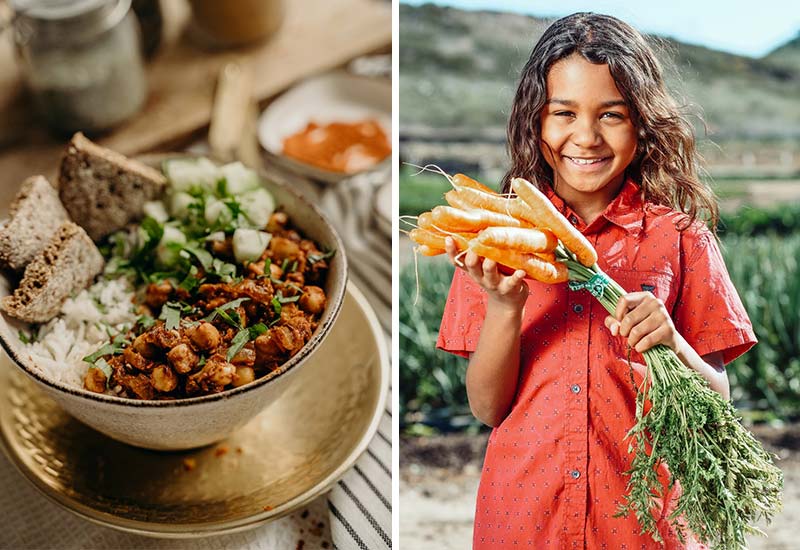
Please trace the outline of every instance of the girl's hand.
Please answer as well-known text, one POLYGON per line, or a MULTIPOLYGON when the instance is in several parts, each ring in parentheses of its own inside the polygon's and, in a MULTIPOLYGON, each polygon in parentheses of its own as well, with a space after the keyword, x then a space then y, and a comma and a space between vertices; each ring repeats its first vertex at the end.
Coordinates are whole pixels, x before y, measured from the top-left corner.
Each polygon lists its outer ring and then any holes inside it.
POLYGON ((607 316, 605 320, 606 327, 610 330, 612 335, 626 337, 629 345, 640 354, 658 344, 663 344, 678 353, 681 338, 675 327, 663 302, 650 292, 635 292, 624 295, 619 301, 614 316, 607 316))
POLYGON ((463 267, 456 262, 458 250, 453 239, 449 237, 445 240, 446 251, 451 262, 455 266, 466 271, 475 282, 485 289, 490 301, 494 301, 498 305, 516 311, 522 310, 528 297, 528 287, 524 279, 526 272, 517 269, 512 275, 507 276, 500 273, 496 262, 479 256, 470 250, 463 258, 463 267))

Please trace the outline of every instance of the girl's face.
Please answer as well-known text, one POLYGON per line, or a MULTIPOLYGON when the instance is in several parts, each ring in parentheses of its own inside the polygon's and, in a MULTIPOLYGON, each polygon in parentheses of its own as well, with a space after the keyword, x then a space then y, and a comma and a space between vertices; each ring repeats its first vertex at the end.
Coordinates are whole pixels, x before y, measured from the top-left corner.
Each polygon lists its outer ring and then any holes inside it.
POLYGON ((559 188, 563 182, 569 189, 558 189, 567 193, 615 195, 623 181, 625 169, 635 157, 637 145, 637 133, 626 105, 607 66, 590 63, 578 54, 574 54, 557 62, 552 66, 547 78, 547 101, 541 115, 541 139, 540 148, 546 161, 557 175, 559 188))

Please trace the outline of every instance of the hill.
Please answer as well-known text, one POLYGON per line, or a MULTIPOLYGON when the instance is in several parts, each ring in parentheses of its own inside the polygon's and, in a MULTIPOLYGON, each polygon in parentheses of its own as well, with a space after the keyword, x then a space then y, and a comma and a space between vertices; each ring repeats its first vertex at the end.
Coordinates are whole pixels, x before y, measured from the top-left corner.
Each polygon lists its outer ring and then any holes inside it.
MULTIPOLYGON (((518 75, 537 39, 551 21, 532 16, 484 11, 466 11, 427 4, 417 7, 400 4, 400 111, 401 133, 426 128, 448 128, 479 132, 495 135, 502 134, 516 87, 518 75)), ((783 140, 800 137, 800 35, 761 59, 749 58, 663 38, 651 37, 665 65, 674 67, 666 72, 668 85, 687 107, 688 112, 702 113, 712 136, 719 140, 783 140)))

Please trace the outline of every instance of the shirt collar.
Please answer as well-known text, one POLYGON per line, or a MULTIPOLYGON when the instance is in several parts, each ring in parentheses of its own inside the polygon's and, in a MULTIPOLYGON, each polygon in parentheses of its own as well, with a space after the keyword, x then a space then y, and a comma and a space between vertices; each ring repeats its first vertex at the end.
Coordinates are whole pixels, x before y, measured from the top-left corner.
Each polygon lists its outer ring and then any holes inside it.
POLYGON ((628 177, 616 197, 610 202, 604 211, 591 225, 587 226, 580 216, 576 213, 555 193, 551 187, 546 187, 546 194, 559 211, 583 233, 593 233, 599 230, 606 221, 616 225, 635 236, 639 235, 643 228, 644 222, 644 210, 640 187, 628 177))

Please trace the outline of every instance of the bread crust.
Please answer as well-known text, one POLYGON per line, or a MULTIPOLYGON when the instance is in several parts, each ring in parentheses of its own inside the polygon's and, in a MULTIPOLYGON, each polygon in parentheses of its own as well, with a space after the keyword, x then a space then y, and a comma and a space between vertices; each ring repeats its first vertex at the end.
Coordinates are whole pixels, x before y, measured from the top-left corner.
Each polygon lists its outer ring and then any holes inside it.
POLYGON ((96 242, 142 217, 145 202, 159 198, 167 185, 167 180, 159 171, 96 144, 78 132, 71 139, 61 163, 59 178, 59 195, 64 206, 74 221, 84 228, 90 237, 96 242))
POLYGON ((30 262, 19 285, 12 295, 4 297, 0 303, 0 307, 11 316, 29 323, 43 323, 58 315, 64 302, 69 296, 86 288, 103 269, 104 263, 102 255, 83 228, 72 222, 65 222, 59 228, 47 247, 30 262))
POLYGON ((0 267, 20 273, 30 261, 45 248, 61 225, 69 219, 69 215, 59 199, 58 192, 44 176, 36 175, 26 179, 9 208, 10 219, 0 230, 0 267))

